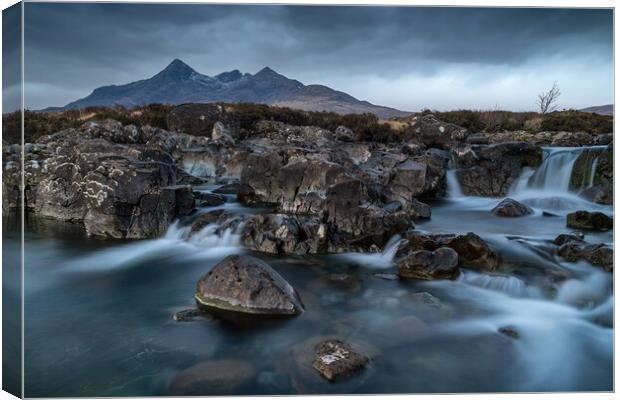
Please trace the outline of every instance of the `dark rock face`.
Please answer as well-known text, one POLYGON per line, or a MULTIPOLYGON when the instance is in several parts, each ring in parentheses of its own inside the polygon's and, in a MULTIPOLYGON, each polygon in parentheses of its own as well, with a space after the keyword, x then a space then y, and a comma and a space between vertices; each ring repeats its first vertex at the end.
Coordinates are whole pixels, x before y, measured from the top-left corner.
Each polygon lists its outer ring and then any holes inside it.
POLYGON ((456 142, 460 142, 465 141, 469 133, 466 129, 459 126, 441 121, 431 114, 425 114, 417 118, 413 125, 408 128, 405 133, 405 139, 414 143, 429 147, 446 148, 456 142))
POLYGON ((570 186, 571 190, 580 191, 580 196, 592 201, 602 204, 613 204, 613 146, 609 146, 602 151, 596 148, 584 151, 579 156, 573 165, 573 169, 571 175, 570 186), (589 183, 593 186, 588 187, 589 183))
POLYGON ((595 230, 604 231, 613 229, 613 219, 605 214, 600 212, 577 211, 567 215, 567 226, 574 228, 588 230, 595 230))
POLYGON ((169 394, 175 396, 187 396, 228 395, 236 393, 252 382, 256 376, 256 369, 249 363, 243 360, 223 359, 203 362, 195 365, 181 372, 175 376, 170 385, 169 394))
POLYGON ((519 217, 533 213, 533 210, 529 207, 511 198, 507 198, 502 200, 499 204, 492 209, 492 213, 498 216, 505 217, 519 217))
POLYGON ((245 255, 233 255, 224 259, 198 281, 195 297, 199 305, 209 310, 260 315, 265 316, 293 316, 299 314, 303 311, 303 306, 295 290, 274 270, 266 263, 256 258, 245 255))
POLYGON ((459 273, 458 266, 458 254, 452 249, 446 247, 442 247, 434 251, 422 250, 411 253, 399 262, 399 275, 404 278, 428 280, 437 279, 452 279, 458 277, 459 273))
POLYGON ((338 380, 352 375, 360 370, 367 364, 369 360, 367 356, 358 353, 348 344, 339 340, 326 340, 315 345, 315 358, 312 366, 326 379, 330 381, 338 380))
MULTIPOLYGON (((40 138, 37 144, 26 146, 28 163, 26 167, 26 208, 40 215, 68 221, 82 222, 90 235, 120 238, 141 238, 154 237, 163 234, 172 220, 192 212, 194 203, 190 187, 177 186, 177 171, 172 154, 180 143, 187 143, 188 138, 184 136, 175 137, 164 131, 147 127, 123 126, 116 121, 109 120, 97 123, 88 123, 77 129, 71 129, 40 138)), ((5 159, 5 187, 7 208, 13 207, 11 201, 14 181, 20 176, 7 173, 6 165, 18 161, 5 159)))
POLYGON ((523 167, 538 167, 542 161, 542 151, 540 147, 531 143, 521 142, 509 142, 485 146, 472 146, 468 152, 463 149, 456 154, 458 167, 457 176, 464 194, 475 196, 494 197, 505 196, 513 182, 518 178, 523 167))

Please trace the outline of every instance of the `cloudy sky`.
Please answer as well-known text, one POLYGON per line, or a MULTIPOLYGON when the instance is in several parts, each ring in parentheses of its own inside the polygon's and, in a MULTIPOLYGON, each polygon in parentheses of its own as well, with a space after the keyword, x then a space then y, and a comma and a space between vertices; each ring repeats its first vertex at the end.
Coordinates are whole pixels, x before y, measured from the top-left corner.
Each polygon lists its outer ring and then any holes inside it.
POLYGON ((575 108, 612 103, 613 97, 612 10, 382 7, 230 6, 173 4, 60 4, 26 3, 26 105, 32 109, 62 105, 88 95, 96 86, 120 84, 151 77, 175 58, 180 58, 199 72, 211 75, 234 69, 254 73, 266 66, 306 84, 321 83, 374 103, 411 111, 429 108, 442 110, 464 108, 485 109, 498 107, 517 111, 534 109, 536 94, 557 81, 562 91, 560 107, 575 108))

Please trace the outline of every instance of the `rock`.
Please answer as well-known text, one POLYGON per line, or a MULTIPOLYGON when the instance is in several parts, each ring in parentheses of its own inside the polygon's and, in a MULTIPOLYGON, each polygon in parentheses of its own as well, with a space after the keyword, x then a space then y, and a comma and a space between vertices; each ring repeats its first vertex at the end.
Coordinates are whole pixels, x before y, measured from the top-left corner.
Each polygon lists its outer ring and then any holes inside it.
POLYGON ((203 362, 195 365, 181 372, 175 376, 170 385, 169 394, 173 396, 199 396, 230 395, 237 394, 253 382, 256 376, 256 370, 251 364, 242 360, 224 359, 203 362))
POLYGON ((492 209, 492 213, 498 216, 505 217, 518 217, 534 213, 530 207, 510 198, 506 198, 497 205, 492 209))
POLYGON ((428 280, 437 279, 454 279, 459 275, 458 264, 458 254, 453 250, 445 246, 434 251, 421 250, 412 253, 408 255, 398 263, 399 271, 399 275, 404 278, 428 280))
POLYGON ((322 276, 320 279, 328 285, 335 288, 352 292, 356 292, 360 290, 361 286, 360 282, 353 274, 330 274, 322 276))
POLYGON ((590 212, 581 210, 567 215, 567 226, 570 227, 579 229, 604 231, 613 229, 613 219, 605 214, 600 212, 590 212))
POLYGON ((355 134, 350 128, 343 126, 338 126, 334 132, 335 138, 340 141, 347 142, 354 142, 355 140, 355 134))
POLYGON ((581 259, 588 261, 590 264, 602 267, 606 272, 613 272, 613 249, 607 245, 601 244, 588 244, 582 241, 572 240, 569 239, 564 241, 558 249, 558 254, 567 261, 571 262, 575 262, 581 259))
POLYGON ((214 124, 211 135, 211 137, 213 140, 225 146, 235 146, 235 141, 232 137, 229 130, 224 126, 224 124, 219 121, 214 124))
POLYGON ((564 244, 566 243, 573 242, 582 243, 584 242, 583 237, 584 236, 580 236, 573 234, 559 234, 553 241, 553 243, 559 246, 564 244))
POLYGON ((246 196, 252 194, 253 190, 250 186, 244 184, 238 183, 229 183, 231 184, 226 184, 219 187, 213 190, 213 193, 218 194, 234 194, 240 196, 246 196))
POLYGON ((499 266, 499 258, 495 252, 488 246, 484 240, 474 233, 470 232, 464 235, 459 235, 445 241, 445 245, 455 250, 458 254, 459 265, 486 271, 495 271, 499 266))
POLYGON ((470 147, 472 153, 461 150, 462 154, 467 155, 456 159, 458 168, 456 174, 464 195, 490 197, 505 196, 512 184, 520 175, 523 167, 538 167, 542 162, 542 151, 540 147, 532 143, 518 142, 507 142, 485 146, 474 146, 470 147))
POLYGON ((419 201, 415 199, 412 199, 411 204, 410 210, 410 214, 415 220, 422 219, 430 219, 431 217, 432 211, 431 207, 427 204, 419 201))
POLYGON ((202 316, 205 315, 201 310, 197 309, 187 309, 175 313, 172 318, 176 321, 188 322, 193 321, 197 318, 202 316))
POLYGON ((300 314, 303 310, 303 306, 294 288, 266 263, 256 258, 245 255, 234 255, 227 257, 216 265, 198 281, 195 297, 200 307, 208 310, 223 311, 220 315, 231 313, 251 314, 265 316, 292 316, 300 314))
POLYGON ((221 205, 226 202, 226 198, 219 194, 203 192, 194 191, 194 198, 204 207, 212 207, 221 205))
POLYGON ((224 210, 220 209, 220 210, 209 211, 209 212, 199 215, 194 221, 191 228, 190 235, 196 234, 207 226, 213 224, 221 225, 232 216, 224 210))
POLYGON ((241 242, 246 248, 256 251, 272 254, 315 254, 328 252, 328 227, 317 218, 307 217, 300 217, 283 214, 257 214, 245 222, 241 235, 241 242))
POLYGON ((369 361, 368 357, 355 351, 349 344, 339 340, 326 340, 315 345, 315 358, 312 366, 326 379, 330 381, 335 381, 352 375, 364 367, 369 361))
POLYGON ((542 214, 543 217, 561 217, 558 215, 547 211, 543 211, 542 214))
POLYGON ((455 142, 464 141, 470 133, 464 128, 453 124, 440 121, 437 117, 432 114, 426 114, 416 118, 414 123, 405 131, 404 140, 429 147, 447 148, 455 142))
POLYGON ((187 104, 178 106, 171 110, 167 117, 167 125, 169 130, 182 132, 196 136, 205 136, 210 137, 213 131, 214 125, 224 119, 224 110, 222 106, 213 103, 201 104, 193 103, 195 104, 187 104))
POLYGON ((505 327, 499 327, 498 332, 509 337, 513 339, 519 339, 520 336, 518 332, 513 327, 507 326, 503 326, 505 327))

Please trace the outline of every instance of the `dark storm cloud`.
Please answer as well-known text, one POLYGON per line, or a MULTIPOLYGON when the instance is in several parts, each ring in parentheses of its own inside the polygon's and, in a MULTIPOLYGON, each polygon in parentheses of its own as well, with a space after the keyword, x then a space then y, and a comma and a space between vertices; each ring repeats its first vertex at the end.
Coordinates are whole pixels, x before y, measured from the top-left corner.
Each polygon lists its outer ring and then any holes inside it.
POLYGON ((211 74, 236 68, 253 73, 267 65, 288 76, 309 83, 330 83, 338 89, 347 89, 345 80, 353 76, 398 79, 412 74, 431 77, 448 68, 497 67, 508 71, 537 63, 539 59, 560 58, 565 67, 587 61, 611 64, 612 50, 612 14, 610 10, 544 9, 516 9, 384 7, 231 6, 172 4, 64 4, 26 3, 26 79, 31 89, 27 91, 27 103, 33 107, 59 105, 86 95, 96 86, 142 79, 154 74, 174 58, 181 58, 200 72, 211 74))

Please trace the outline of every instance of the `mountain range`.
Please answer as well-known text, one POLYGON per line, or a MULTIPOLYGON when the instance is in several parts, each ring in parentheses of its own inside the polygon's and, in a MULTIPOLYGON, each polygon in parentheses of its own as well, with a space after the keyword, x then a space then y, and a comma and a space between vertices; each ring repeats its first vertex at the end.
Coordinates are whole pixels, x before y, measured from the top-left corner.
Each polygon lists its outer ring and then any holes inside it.
POLYGON ((594 113, 602 115, 614 116, 614 108, 613 104, 606 104, 608 105, 596 106, 589 107, 579 110, 581 111, 594 113))
POLYGON ((88 96, 68 104, 61 109, 73 109, 91 106, 107 106, 120 105, 128 108, 152 103, 179 104, 188 103, 224 102, 233 103, 240 102, 259 103, 287 107, 309 111, 331 111, 339 114, 360 113, 372 113, 383 119, 405 116, 410 113, 387 107, 380 106, 359 100, 347 94, 322 85, 307 85, 278 73, 266 66, 255 74, 243 73, 237 70, 222 73, 213 77, 199 73, 179 59, 175 59, 163 70, 150 78, 122 85, 111 85, 97 88, 88 96))

